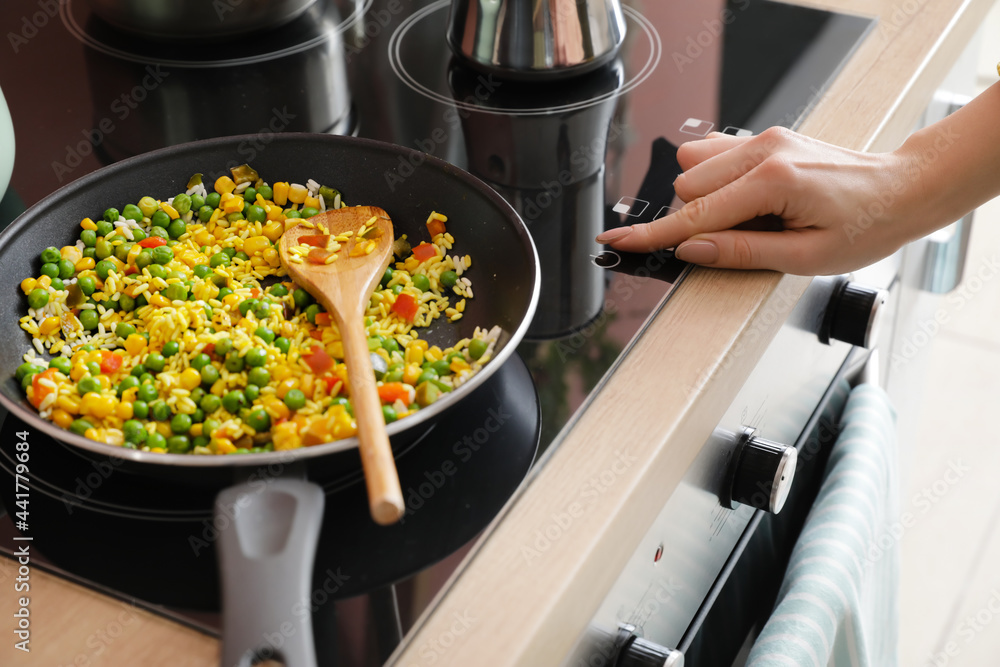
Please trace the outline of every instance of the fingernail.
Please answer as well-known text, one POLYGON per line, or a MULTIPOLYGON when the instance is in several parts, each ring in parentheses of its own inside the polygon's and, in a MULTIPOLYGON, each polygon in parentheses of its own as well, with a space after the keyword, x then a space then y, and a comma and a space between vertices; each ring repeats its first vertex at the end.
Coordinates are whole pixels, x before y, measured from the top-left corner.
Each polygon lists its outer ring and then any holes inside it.
POLYGON ((605 231, 596 237, 596 242, 604 244, 613 242, 623 238, 632 232, 632 227, 630 226, 605 231))
POLYGON ((675 250, 675 256, 682 261, 697 264, 711 264, 715 262, 719 259, 719 251, 717 247, 713 242, 704 240, 697 240, 683 243, 675 250))

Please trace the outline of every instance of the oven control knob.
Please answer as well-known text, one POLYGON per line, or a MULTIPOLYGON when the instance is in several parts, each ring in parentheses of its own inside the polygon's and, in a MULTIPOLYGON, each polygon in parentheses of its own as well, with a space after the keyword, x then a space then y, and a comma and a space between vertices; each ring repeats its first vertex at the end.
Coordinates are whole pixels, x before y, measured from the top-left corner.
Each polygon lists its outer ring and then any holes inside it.
POLYGON ((637 636, 632 636, 618 653, 617 661, 613 663, 616 667, 684 667, 684 656, 680 651, 672 650, 646 640, 637 636))
POLYGON ((821 342, 827 344, 833 339, 864 348, 869 350, 877 340, 888 294, 885 290, 863 286, 841 276, 835 285, 825 312, 819 335, 821 342))
POLYGON ((733 510, 735 503, 747 505, 776 514, 780 511, 785 503, 793 481, 797 459, 797 449, 754 436, 755 429, 746 427, 737 445, 730 476, 730 493, 728 507, 733 510))

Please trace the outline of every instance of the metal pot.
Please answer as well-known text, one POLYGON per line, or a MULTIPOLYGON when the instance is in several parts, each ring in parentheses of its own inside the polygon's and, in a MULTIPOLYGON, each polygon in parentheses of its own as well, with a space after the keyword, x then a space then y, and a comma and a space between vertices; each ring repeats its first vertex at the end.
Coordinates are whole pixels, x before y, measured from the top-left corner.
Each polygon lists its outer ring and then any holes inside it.
POLYGON ((167 40, 178 39, 196 39, 210 37, 232 37, 281 26, 298 17, 317 1, 314 0, 88 0, 94 12, 105 21, 121 29, 147 37, 167 40))

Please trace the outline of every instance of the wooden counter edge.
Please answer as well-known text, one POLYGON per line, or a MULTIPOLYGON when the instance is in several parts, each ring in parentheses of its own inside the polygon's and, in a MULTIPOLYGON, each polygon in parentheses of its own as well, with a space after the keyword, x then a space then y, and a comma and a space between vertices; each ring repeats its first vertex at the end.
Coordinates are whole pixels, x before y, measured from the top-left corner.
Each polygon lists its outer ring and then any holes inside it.
MULTIPOLYGON (((399 665, 559 665, 595 612, 651 522, 671 494, 788 313, 787 300, 800 297, 810 279, 764 272, 728 272, 697 269, 651 322, 628 355, 526 487, 459 570, 390 662, 399 665), (595 500, 589 496, 591 481, 612 470, 616 475, 595 500)), ((896 146, 908 135, 940 80, 974 33, 991 3, 954 0, 933 6, 926 2, 901 25, 890 25, 869 35, 801 129, 803 133, 855 149, 886 150, 896 146)), ((855 3, 825 3, 824 7, 867 13, 855 3)), ((883 1, 879 15, 892 17, 893 5, 883 1)))

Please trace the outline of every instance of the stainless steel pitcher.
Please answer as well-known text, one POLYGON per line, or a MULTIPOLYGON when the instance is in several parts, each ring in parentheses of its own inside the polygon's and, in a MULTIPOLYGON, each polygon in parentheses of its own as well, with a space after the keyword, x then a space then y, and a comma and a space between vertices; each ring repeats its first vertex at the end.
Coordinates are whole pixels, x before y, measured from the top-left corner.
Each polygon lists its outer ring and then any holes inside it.
POLYGON ((448 42, 455 53, 475 67, 512 78, 529 79, 543 79, 586 72, 607 62, 616 54, 625 36, 626 28, 620 0, 452 0, 448 28, 448 42))

